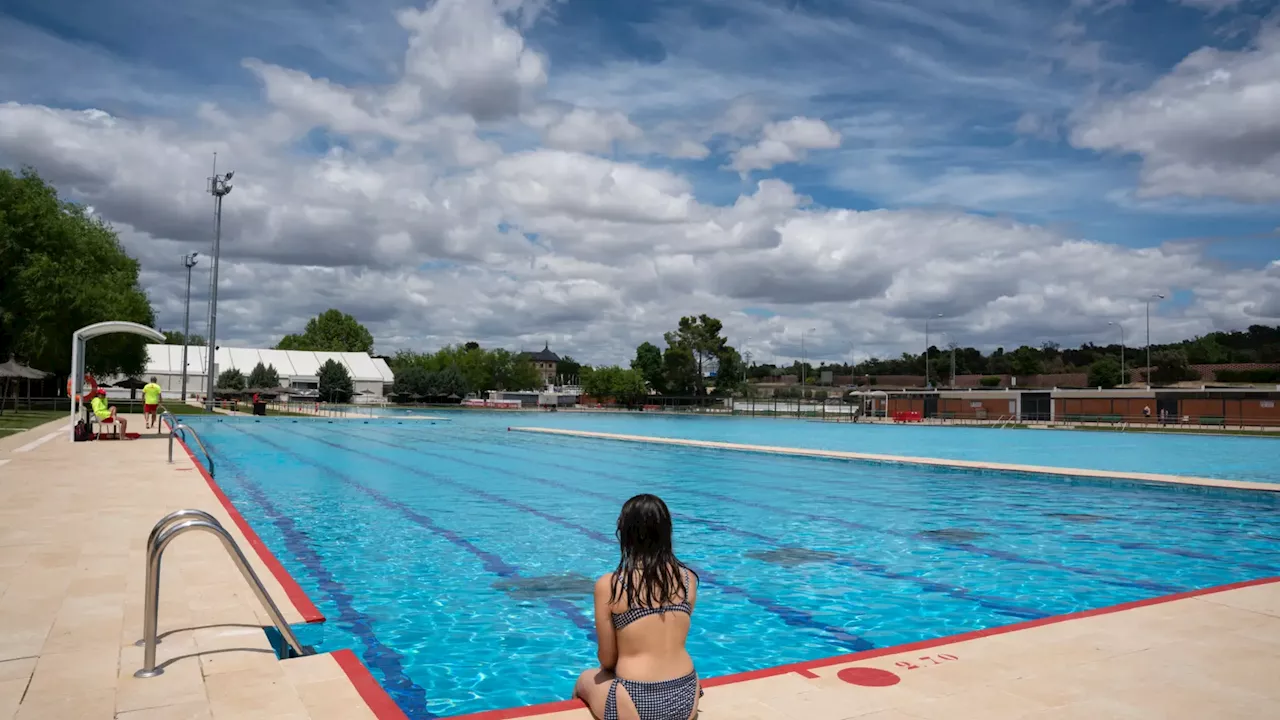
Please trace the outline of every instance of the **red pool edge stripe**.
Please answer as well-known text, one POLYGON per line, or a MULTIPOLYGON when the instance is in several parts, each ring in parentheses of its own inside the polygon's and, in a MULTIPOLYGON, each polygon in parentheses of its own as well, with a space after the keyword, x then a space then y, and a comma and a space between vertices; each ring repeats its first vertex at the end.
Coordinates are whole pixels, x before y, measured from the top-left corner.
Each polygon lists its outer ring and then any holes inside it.
MULTIPOLYGON (((840 655, 700 680, 704 688, 714 687, 791 673, 796 673, 808 678, 820 677, 812 669, 953 644, 1075 620, 1104 615, 1234 590, 1280 582, 1280 576, 1276 576, 1211 587, 1045 618, 899 645, 840 655)), ((510 720, 586 707, 581 701, 573 700, 489 711, 453 717, 449 720, 510 720)))
POLYGON ((387 693, 383 687, 350 649, 341 649, 331 653, 331 655, 343 671, 366 705, 378 720, 407 720, 407 716, 387 693))
POLYGON ((282 587, 288 599, 301 616, 306 624, 324 623, 326 618, 301 587, 279 561, 256 533, 203 465, 199 461, 183 439, 177 438, 179 443, 207 483, 210 489, 262 561, 282 587))

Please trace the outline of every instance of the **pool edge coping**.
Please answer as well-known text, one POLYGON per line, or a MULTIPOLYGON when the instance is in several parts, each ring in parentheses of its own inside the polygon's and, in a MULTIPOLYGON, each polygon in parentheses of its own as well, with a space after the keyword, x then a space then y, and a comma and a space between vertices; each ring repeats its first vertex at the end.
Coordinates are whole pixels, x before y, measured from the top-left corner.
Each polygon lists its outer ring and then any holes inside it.
MULTIPOLYGON (((793 673, 809 679, 820 678, 812 669, 950 645, 1062 623, 1253 587, 1280 583, 1280 576, 1272 576, 1149 598, 1108 606, 1058 615, 880 648, 831 656, 708 678, 700 681, 704 688, 726 685, 793 673)), ((573 699, 518 707, 483 711, 464 715, 448 716, 448 720, 513 720, 587 708, 581 700, 573 699)))
POLYGON ((903 456, 810 448, 762 445, 676 438, 610 433, 553 428, 521 427, 511 426, 507 431, 639 443, 660 444, 707 449, 714 449, 802 457, 920 465, 934 467, 947 467, 1098 480, 1118 480, 1147 483, 1280 493, 1280 483, 1266 483, 1162 474, 1015 464, 939 458, 903 456))

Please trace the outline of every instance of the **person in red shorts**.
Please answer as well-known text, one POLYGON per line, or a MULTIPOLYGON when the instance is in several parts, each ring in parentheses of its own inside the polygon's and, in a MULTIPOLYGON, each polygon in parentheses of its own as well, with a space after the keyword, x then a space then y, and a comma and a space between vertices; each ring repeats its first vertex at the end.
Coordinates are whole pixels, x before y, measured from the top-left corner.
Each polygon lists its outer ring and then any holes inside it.
POLYGON ((143 387, 144 405, 144 418, 148 429, 158 422, 157 410, 162 396, 161 388, 157 383, 156 377, 151 377, 150 382, 143 387))

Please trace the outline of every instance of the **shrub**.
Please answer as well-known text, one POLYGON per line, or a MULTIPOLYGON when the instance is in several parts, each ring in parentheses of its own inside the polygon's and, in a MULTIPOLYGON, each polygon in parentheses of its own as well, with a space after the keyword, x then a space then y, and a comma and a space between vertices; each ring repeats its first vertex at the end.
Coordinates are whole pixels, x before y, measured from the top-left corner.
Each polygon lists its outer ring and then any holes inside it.
POLYGON ((980 386, 985 387, 999 387, 1002 381, 1001 377, 995 376, 987 376, 981 378, 979 382, 980 386))
POLYGON ((1255 383, 1280 383, 1280 369, 1254 369, 1250 370, 1220 370, 1215 373, 1217 381, 1224 382, 1255 383))
POLYGON ((1090 365, 1088 371, 1088 385, 1093 387, 1114 388, 1119 384, 1121 371, 1120 363, 1114 357, 1103 357, 1090 365))

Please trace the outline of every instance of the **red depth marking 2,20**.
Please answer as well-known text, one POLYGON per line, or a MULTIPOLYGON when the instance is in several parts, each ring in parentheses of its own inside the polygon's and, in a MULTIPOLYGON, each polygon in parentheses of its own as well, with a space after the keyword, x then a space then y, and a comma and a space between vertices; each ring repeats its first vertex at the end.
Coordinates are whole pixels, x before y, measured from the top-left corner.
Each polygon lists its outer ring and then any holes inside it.
POLYGON ((840 670, 837 676, 840 680, 850 684, 868 687, 885 687, 895 685, 901 682, 901 678, 896 674, 890 671, 880 669, 864 667, 852 667, 840 670))

